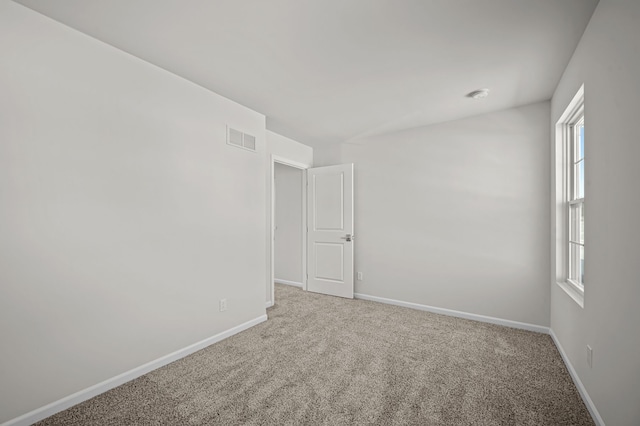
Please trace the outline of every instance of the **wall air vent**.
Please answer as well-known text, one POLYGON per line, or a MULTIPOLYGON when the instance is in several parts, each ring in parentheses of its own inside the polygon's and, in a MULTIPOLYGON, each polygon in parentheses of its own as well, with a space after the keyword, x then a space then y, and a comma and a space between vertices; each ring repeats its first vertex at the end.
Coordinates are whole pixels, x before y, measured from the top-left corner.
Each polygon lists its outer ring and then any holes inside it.
POLYGON ((227 144, 252 151, 256 151, 256 140, 255 136, 244 133, 231 127, 227 127, 227 144))

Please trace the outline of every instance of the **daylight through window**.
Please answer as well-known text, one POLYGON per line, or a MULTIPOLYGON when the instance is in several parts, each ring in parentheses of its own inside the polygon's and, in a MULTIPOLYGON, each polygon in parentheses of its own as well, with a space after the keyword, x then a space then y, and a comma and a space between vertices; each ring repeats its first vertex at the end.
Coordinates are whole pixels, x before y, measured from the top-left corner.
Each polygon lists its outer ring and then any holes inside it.
POLYGON ((567 170, 569 174, 567 181, 569 185, 567 202, 569 235, 568 240, 568 281, 580 290, 584 291, 585 247, 584 235, 585 223, 584 219, 585 189, 585 157, 584 153, 585 125, 583 107, 569 125, 569 146, 567 170))

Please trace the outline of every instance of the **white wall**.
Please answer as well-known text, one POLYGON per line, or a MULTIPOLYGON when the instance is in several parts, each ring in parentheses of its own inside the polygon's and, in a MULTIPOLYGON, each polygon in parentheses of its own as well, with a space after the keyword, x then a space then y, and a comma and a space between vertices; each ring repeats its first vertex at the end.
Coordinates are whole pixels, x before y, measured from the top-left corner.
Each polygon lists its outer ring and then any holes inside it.
POLYGON ((264 314, 265 260, 265 117, 178 77, 66 27, 10 1, 1 0, 0 11, 0 423, 20 415, 264 314), (226 123, 257 135, 257 154, 225 145, 226 123), (218 299, 228 298, 228 312, 218 313, 218 299))
MULTIPOLYGON (((267 162, 272 165, 268 169, 266 176, 266 180, 267 194, 272 194, 272 186, 275 170, 273 160, 282 161, 304 168, 312 167, 313 163, 314 152, 312 148, 291 139, 267 130, 266 133, 267 157, 267 162)), ((267 282, 266 289, 266 305, 272 305, 274 301, 273 270, 273 265, 271 261, 268 261, 266 271, 267 282)), ((272 228, 272 214, 275 203, 274 197, 270 196, 267 199, 267 210, 266 223, 269 230, 272 228)), ((266 239, 267 260, 272 258, 272 251, 273 235, 269 232, 266 239)))
POLYGON ((314 155, 313 147, 308 146, 289 138, 283 136, 271 131, 267 130, 266 135, 268 153, 272 155, 298 163, 306 165, 310 167, 313 163, 314 155))
POLYGON ((340 144, 333 144, 322 147, 321 149, 314 149, 313 163, 314 167, 319 167, 340 164, 341 159, 342 145, 340 144))
POLYGON ((275 222, 276 228, 275 232, 274 249, 275 279, 288 281, 302 284, 303 242, 302 228, 303 224, 303 201, 302 197, 303 183, 303 170, 280 164, 275 164, 275 222))
POLYGON ((551 327, 606 425, 640 425, 640 308, 640 271, 638 267, 640 259, 640 147, 638 130, 640 82, 640 2, 628 0, 601 0, 553 96, 550 123, 555 124, 581 84, 585 84, 585 171, 586 175, 585 202, 585 288, 584 308, 580 308, 555 282, 551 286, 551 327), (593 347, 593 367, 589 368, 586 362, 586 344, 593 347))
POLYGON ((364 273, 364 281, 356 281, 356 293, 415 303, 543 326, 549 325, 548 251, 549 205, 549 103, 545 102, 457 121, 364 139, 361 144, 342 144, 340 156, 331 147, 328 153, 317 151, 315 156, 327 162, 355 163, 355 268, 364 273))

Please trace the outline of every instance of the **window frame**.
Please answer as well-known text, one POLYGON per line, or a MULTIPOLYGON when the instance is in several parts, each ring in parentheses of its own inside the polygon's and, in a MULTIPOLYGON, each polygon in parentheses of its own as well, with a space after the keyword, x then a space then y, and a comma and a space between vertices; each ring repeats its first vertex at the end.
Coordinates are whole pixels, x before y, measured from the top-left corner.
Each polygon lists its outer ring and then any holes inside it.
MULTIPOLYGON (((580 123, 584 125, 585 117, 584 84, 577 92, 559 119, 556 124, 554 159, 555 171, 553 198, 554 220, 552 224, 552 233, 556 236, 552 248, 555 259, 554 275, 556 284, 566 292, 580 307, 584 307, 585 286, 583 281, 572 279, 577 276, 577 263, 576 259, 580 259, 579 248, 572 261, 571 257, 571 236, 577 236, 578 243, 583 236, 578 235, 580 228, 580 218, 572 222, 572 205, 578 212, 581 205, 583 215, 585 206, 584 187, 582 197, 576 197, 577 185, 575 167, 581 161, 576 161, 575 153, 576 145, 580 141, 576 136, 576 129, 580 123)), ((582 152, 582 161, 586 161, 582 152)), ((581 245, 584 251, 584 239, 581 245)))

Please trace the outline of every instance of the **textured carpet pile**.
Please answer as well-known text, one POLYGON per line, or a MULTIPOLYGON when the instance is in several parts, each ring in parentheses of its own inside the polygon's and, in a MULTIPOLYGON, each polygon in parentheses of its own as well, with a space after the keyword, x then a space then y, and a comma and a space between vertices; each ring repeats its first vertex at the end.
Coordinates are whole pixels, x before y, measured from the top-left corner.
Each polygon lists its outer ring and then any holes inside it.
POLYGON ((594 425, 551 339, 547 335, 359 300, 349 300, 309 293, 293 287, 276 285, 276 305, 268 310, 268 321, 44 420, 38 425, 210 425, 496 425, 594 425))

